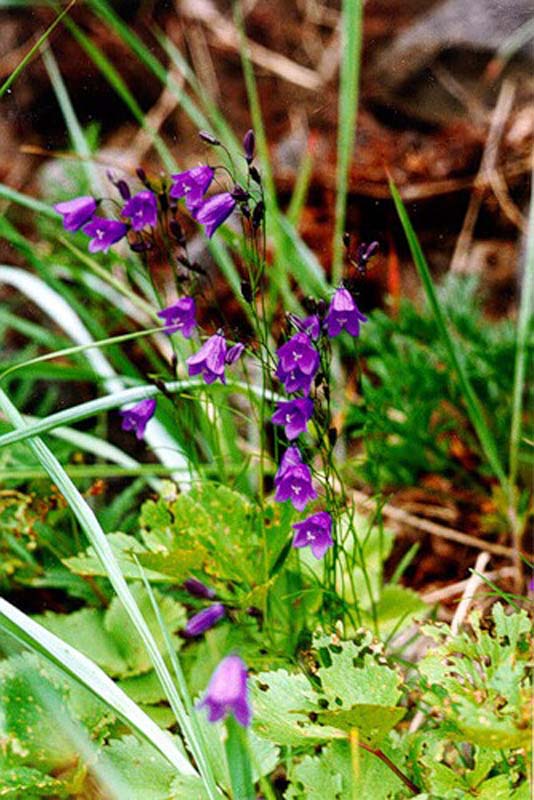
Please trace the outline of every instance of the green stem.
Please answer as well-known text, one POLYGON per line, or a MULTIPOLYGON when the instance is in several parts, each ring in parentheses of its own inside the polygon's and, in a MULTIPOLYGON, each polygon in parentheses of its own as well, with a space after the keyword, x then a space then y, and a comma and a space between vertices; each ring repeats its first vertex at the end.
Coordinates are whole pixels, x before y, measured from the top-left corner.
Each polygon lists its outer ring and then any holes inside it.
POLYGON ((255 800, 256 795, 252 778, 252 772, 248 748, 247 731, 230 715, 226 721, 227 736, 225 746, 228 770, 230 775, 233 797, 237 800, 255 800))

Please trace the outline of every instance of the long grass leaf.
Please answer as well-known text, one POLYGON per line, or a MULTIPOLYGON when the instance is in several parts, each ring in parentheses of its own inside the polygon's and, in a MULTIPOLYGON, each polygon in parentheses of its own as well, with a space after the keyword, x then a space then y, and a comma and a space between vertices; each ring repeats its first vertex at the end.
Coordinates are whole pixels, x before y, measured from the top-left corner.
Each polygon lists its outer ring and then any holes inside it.
POLYGON ((88 183, 94 195, 98 197, 104 196, 105 192, 97 171, 91 161, 91 151, 81 126, 78 120, 60 71, 51 49, 47 48, 43 50, 43 60, 66 124, 72 144, 81 161, 82 166, 85 171, 88 183))
MULTIPOLYGON (((517 333, 513 391, 512 416, 509 456, 509 480, 512 488, 516 482, 519 460, 519 454, 522 432, 522 416, 528 353, 528 339, 533 320, 534 292, 534 152, 531 178, 531 192, 525 263, 521 291, 521 297, 517 323, 517 333)), ((531 370, 534 365, 530 363, 531 370)))
POLYGON ((450 365, 457 375, 470 420, 477 434, 481 446, 491 468, 506 493, 507 497, 511 500, 508 481, 496 448, 495 441, 485 419, 481 405, 469 379, 462 356, 455 341, 450 333, 445 314, 439 302, 429 268, 418 239, 396 186, 390 178, 389 183, 394 203, 400 220, 418 273, 421 281, 441 338, 449 358, 450 365))
POLYGON ((78 0, 71 0, 67 7, 61 12, 32 47, 13 71, 0 87, 0 99, 6 93, 32 58, 39 50, 57 26, 70 11, 78 0))
POLYGON ((88 658, 70 645, 66 643, 4 599, 0 597, 0 627, 15 637, 18 641, 44 657, 77 683, 84 687, 113 710, 125 724, 156 748, 173 767, 183 774, 194 774, 194 770, 187 760, 174 744, 171 738, 152 721, 102 670, 88 658))
MULTIPOLYGON (((78 316, 68 303, 43 280, 21 269, 3 266, 0 269, 0 281, 14 286, 33 300, 51 318, 58 321, 71 338, 83 347, 88 361, 95 370, 103 379, 106 390, 113 393, 122 391, 124 380, 116 372, 100 350, 91 346, 93 342, 91 335, 78 316)), ((158 419, 154 419, 150 422, 144 437, 164 465, 177 467, 176 480, 184 490, 189 487, 183 480, 184 471, 188 468, 193 469, 178 441, 172 437, 158 419)))
POLYGON ((68 18, 65 18, 65 26, 91 59, 95 65, 128 108, 138 123, 148 134, 167 169, 171 170, 176 167, 176 163, 169 149, 159 134, 146 120, 146 115, 129 89, 121 75, 112 63, 102 51, 82 30, 78 25, 68 18))
POLYGON ((41 201, 26 195, 4 184, 0 184, 0 198, 9 201, 33 211, 38 214, 42 214, 52 219, 60 219, 58 213, 49 205, 41 201))
POLYGON ((174 672, 176 682, 190 722, 195 737, 202 745, 200 754, 202 759, 199 769, 206 782, 210 784, 213 792, 217 793, 212 767, 209 757, 209 750, 206 745, 196 712, 194 708, 180 662, 172 643, 170 633, 162 616, 152 588, 135 554, 134 559, 139 569, 140 575, 148 595, 166 646, 167 656, 174 672))
POLYGON ((334 232, 332 274, 334 285, 340 281, 342 274, 343 246, 342 239, 345 226, 349 171, 353 156, 356 133, 356 122, 358 105, 362 34, 363 0, 343 0, 342 6, 341 25, 342 42, 338 110, 337 165, 335 219, 334 232))
MULTIPOLYGON (((22 430, 16 430, 0 436, 0 448, 25 440, 33 436, 44 434, 58 426, 67 426, 100 413, 148 398, 155 397, 160 393, 159 388, 152 384, 143 385, 122 390, 72 407, 48 416, 22 430)), ((165 391, 169 393, 200 391, 205 390, 206 386, 201 380, 195 379, 165 383, 165 391)), ((261 386, 251 386, 245 382, 228 380, 226 386, 228 390, 245 394, 249 396, 256 396, 260 399, 263 391, 261 386)), ((273 392, 268 391, 265 395, 269 403, 282 402, 285 398, 273 392)))
MULTIPOLYGON (((189 746, 197 761, 202 760, 202 745, 197 741, 191 728, 190 721, 161 653, 121 571, 112 549, 94 513, 70 479, 61 465, 41 439, 33 438, 28 441, 28 445, 63 495, 75 517, 86 534, 115 591, 133 624, 150 657, 163 689, 189 746)), ((15 428, 25 428, 24 421, 5 393, 0 389, 0 407, 15 428)), ((218 797, 207 783, 205 789, 212 800, 218 797)))

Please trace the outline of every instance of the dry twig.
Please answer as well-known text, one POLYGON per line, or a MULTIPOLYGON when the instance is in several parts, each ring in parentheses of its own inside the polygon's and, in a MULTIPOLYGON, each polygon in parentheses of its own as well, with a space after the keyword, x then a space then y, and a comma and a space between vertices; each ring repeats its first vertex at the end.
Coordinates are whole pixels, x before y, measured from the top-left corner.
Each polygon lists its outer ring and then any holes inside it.
MULTIPOLYGON (((512 548, 482 540, 470 535, 425 519, 422 519, 388 503, 381 506, 381 511, 384 516, 395 521, 409 526, 415 529, 457 542, 466 546, 481 550, 485 550, 490 553, 512 559, 514 554, 512 548)), ((354 490, 353 494, 354 500, 363 507, 364 512, 370 510, 369 506, 377 503, 362 492, 354 490)))

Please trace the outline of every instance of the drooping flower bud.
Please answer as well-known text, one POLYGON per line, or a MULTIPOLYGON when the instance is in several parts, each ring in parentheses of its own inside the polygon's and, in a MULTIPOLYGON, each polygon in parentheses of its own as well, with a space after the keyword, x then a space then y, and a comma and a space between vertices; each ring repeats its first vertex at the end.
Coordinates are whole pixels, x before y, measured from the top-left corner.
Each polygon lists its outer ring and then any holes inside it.
POLYGON ((185 590, 189 592, 193 596, 205 599, 211 599, 215 598, 216 594, 215 590, 207 586, 199 580, 195 578, 189 578, 184 581, 183 586, 185 590))
POLYGON ((226 608, 220 603, 215 603, 201 611, 188 620, 184 632, 187 637, 196 637, 213 627, 226 615, 226 608))
POLYGON ((215 146, 220 145, 220 141, 211 133, 205 130, 200 130, 198 133, 199 138, 208 144, 215 146))
POLYGON ((253 130, 249 129, 246 133, 243 138, 243 148, 245 156, 247 163, 251 163, 254 157, 255 145, 255 135, 253 130))

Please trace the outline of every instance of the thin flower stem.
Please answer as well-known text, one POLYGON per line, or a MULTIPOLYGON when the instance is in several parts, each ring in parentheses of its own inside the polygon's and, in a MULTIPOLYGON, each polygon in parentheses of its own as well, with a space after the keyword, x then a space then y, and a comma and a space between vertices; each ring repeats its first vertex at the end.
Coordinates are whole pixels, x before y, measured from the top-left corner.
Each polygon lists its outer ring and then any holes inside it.
POLYGON ((383 751, 378 748, 373 748, 366 744, 359 741, 358 746, 370 753, 374 755, 382 761, 405 785, 414 795, 418 795, 420 791, 418 787, 399 769, 383 751))

